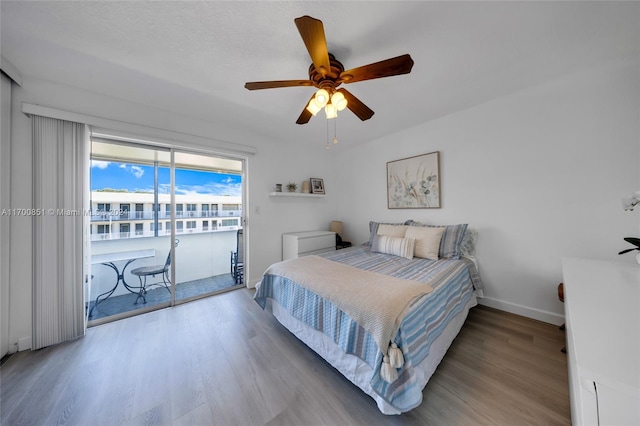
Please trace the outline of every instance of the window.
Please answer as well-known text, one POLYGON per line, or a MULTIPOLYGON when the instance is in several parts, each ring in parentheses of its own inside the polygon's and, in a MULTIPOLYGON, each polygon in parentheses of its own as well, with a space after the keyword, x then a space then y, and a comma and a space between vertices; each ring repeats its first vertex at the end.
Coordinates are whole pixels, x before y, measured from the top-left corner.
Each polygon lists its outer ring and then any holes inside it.
POLYGON ((183 221, 176 221, 176 232, 178 233, 182 233, 183 231, 183 221))
POLYGON ((189 203, 186 205, 187 209, 187 216, 190 217, 195 217, 196 215, 196 206, 198 205, 189 203))
POLYGON ((181 202, 180 204, 176 204, 176 217, 182 217, 183 215, 183 205, 181 202))
POLYGON ((110 225, 100 224, 97 227, 97 233, 100 234, 109 234, 110 232, 110 225))
POLYGON ((143 223, 136 223, 135 226, 135 235, 137 236, 141 236, 144 234, 143 227, 143 223))
POLYGON ((128 219, 129 217, 130 208, 130 204, 125 204, 121 203, 120 206, 120 218, 123 218, 128 219))
POLYGON ((140 203, 136 203, 135 206, 135 217, 138 219, 143 219, 144 217, 144 204, 140 203))
POLYGON ((171 214, 171 204, 166 204, 165 207, 165 214, 164 218, 170 218, 171 214))
POLYGON ((222 226, 237 226, 238 224, 238 219, 222 219, 221 227, 222 226))
POLYGON ((223 204, 222 207, 223 211, 227 213, 228 216, 238 215, 239 213, 238 212, 240 208, 238 204, 223 204))
POLYGON ((94 214, 99 215, 106 216, 106 215, 111 209, 111 204, 109 203, 98 203, 97 206, 97 210, 94 214))
POLYGON ((202 224, 202 230, 204 231, 208 231, 209 223, 209 221, 208 220, 204 220, 202 224))
POLYGON ((207 204, 202 204, 201 209, 202 213, 202 217, 209 217, 209 205, 207 204))
POLYGON ((119 228, 120 238, 128 238, 130 233, 130 224, 128 223, 121 223, 120 225, 119 223, 119 228))

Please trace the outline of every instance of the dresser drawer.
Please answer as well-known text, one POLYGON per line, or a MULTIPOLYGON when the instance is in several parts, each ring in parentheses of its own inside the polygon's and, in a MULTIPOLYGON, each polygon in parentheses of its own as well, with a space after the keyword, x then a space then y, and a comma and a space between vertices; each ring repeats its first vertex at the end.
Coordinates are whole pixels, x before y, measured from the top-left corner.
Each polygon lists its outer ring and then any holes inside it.
POLYGON ((335 233, 330 231, 305 231, 303 232, 289 233, 283 234, 282 238, 283 242, 283 260, 291 259, 307 255, 324 253, 325 252, 335 250, 335 233))
POLYGON ((305 237, 298 239, 298 253, 301 255, 312 252, 329 248, 335 249, 335 234, 329 235, 322 235, 309 237, 305 237))

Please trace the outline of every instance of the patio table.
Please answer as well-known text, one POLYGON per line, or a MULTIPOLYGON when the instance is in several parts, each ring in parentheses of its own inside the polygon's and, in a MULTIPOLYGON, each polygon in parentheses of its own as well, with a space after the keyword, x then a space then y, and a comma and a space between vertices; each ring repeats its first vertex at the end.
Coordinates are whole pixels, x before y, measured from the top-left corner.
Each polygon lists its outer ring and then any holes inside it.
POLYGON ((140 286, 132 286, 127 283, 124 276, 127 267, 137 259, 155 257, 155 249, 143 249, 137 250, 91 255, 91 264, 101 264, 112 268, 116 274, 116 280, 114 286, 109 290, 97 296, 94 303, 89 312, 88 318, 91 319, 93 310, 101 303, 108 299, 115 291, 120 283, 130 292, 135 294, 139 293, 140 286), (126 262, 120 271, 116 262, 126 262))

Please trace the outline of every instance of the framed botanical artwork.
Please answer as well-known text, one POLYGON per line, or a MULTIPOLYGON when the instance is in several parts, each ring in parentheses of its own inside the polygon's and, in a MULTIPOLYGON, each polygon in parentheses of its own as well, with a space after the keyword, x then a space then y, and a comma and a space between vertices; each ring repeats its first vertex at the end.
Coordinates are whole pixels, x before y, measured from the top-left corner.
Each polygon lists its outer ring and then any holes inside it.
POLYGON ((417 208, 440 208, 440 182, 439 159, 439 151, 403 159, 387 162, 387 183, 388 209, 417 208))
POLYGON ((323 179, 319 178, 310 178, 311 193, 314 194, 325 194, 325 190, 324 186, 323 179))

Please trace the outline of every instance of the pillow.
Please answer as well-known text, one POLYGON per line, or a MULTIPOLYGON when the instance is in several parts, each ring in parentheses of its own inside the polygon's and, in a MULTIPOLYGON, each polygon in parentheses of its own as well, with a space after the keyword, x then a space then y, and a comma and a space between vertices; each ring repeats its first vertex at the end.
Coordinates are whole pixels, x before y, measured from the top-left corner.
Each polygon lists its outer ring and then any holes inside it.
POLYGON ((471 228, 467 228, 461 243, 460 250, 461 248, 461 256, 470 257, 475 256, 475 246, 477 239, 477 234, 478 236, 477 230, 471 228))
POLYGON ((379 224, 377 231, 377 235, 380 235, 393 237, 397 237, 404 238, 406 231, 409 226, 403 225, 379 224))
POLYGON ((441 240, 446 228, 409 226, 406 232, 405 238, 411 238, 415 239, 414 256, 417 257, 435 260, 439 259, 439 251, 441 240))
POLYGON ((469 224, 461 224, 457 225, 448 225, 444 227, 445 230, 441 241, 439 255, 443 258, 459 259, 461 255, 461 243, 467 228, 469 224))
POLYGON ((461 255, 461 243, 467 228, 469 224, 448 225, 444 226, 426 225, 422 225, 414 221, 411 226, 423 226, 435 228, 444 228, 444 233, 441 240, 439 251, 439 257, 444 258, 459 259, 461 255))
POLYGON ((370 238, 368 242, 369 245, 372 245, 374 236, 377 235, 378 227, 383 224, 388 225, 408 225, 412 222, 414 221, 410 220, 407 220, 406 222, 402 223, 380 223, 372 221, 369 222, 370 236, 370 238))
POLYGON ((381 235, 376 235, 374 238, 371 249, 372 252, 376 252, 394 255, 406 258, 410 260, 413 259, 414 245, 416 241, 412 238, 404 238, 381 235))

